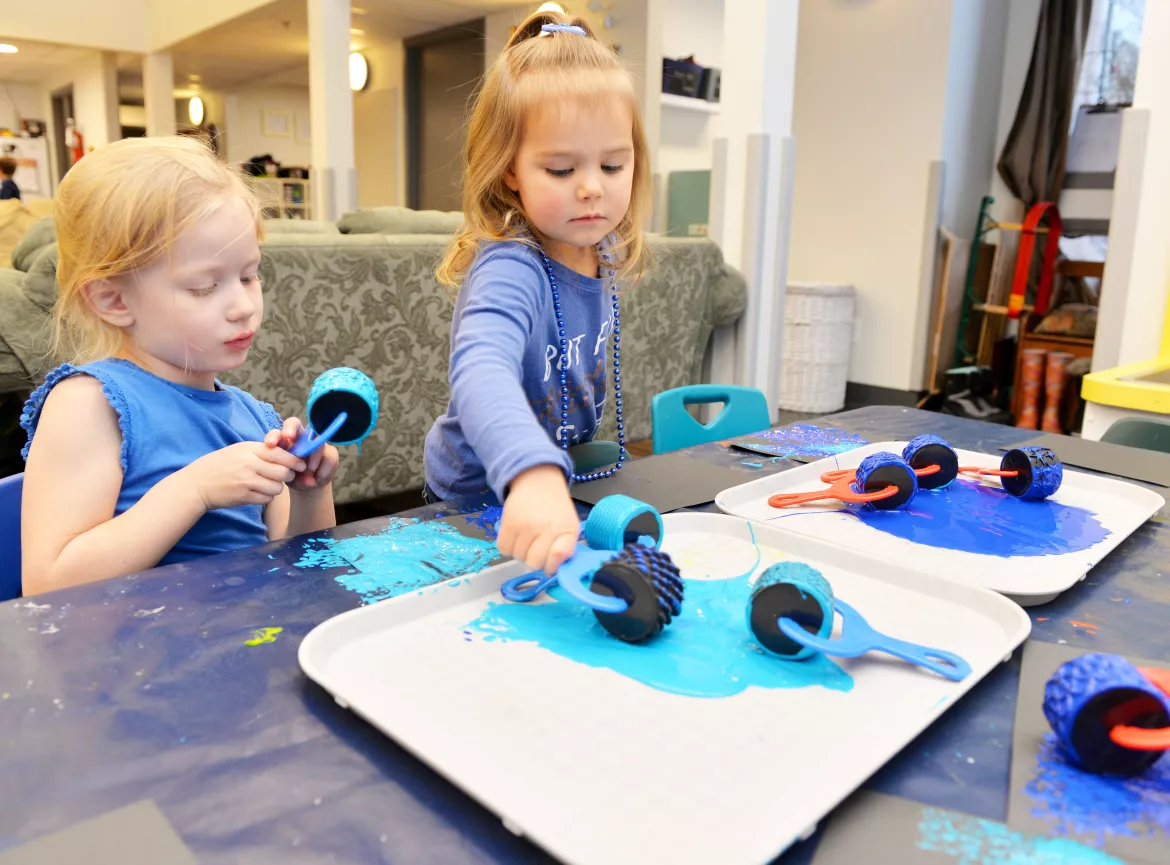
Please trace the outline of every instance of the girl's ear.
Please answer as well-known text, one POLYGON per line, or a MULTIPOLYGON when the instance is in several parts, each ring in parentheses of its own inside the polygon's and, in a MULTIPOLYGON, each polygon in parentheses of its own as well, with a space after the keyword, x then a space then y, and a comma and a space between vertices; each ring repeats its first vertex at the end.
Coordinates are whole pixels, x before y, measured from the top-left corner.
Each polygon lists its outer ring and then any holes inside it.
POLYGON ((82 289, 82 293, 91 309, 105 322, 117 327, 131 327, 134 323, 134 316, 126 301, 123 286, 111 279, 98 279, 89 283, 82 289))
POLYGON ((506 186, 512 191, 518 193, 519 187, 516 174, 514 170, 514 163, 505 170, 504 178, 506 186))

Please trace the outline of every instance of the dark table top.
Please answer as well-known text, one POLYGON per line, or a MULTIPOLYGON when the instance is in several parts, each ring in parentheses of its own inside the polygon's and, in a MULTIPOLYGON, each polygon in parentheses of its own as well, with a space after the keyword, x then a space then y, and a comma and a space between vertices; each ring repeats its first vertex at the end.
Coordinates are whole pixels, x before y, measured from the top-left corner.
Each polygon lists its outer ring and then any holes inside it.
MULTIPOLYGON (((349 712, 303 675, 296 660, 300 639, 322 621, 360 605, 361 597, 334 579, 349 570, 298 564, 315 542, 300 538, 0 605, 0 850, 144 798, 154 799, 202 863, 511 863, 551 861, 540 849, 508 832, 492 814, 349 712)), ((993 819, 1006 818, 1011 737, 1019 667, 1018 651, 868 782, 867 788, 993 819)), ((1161 574, 1170 564, 1169 515, 1165 507, 1076 585, 1047 606, 1030 608, 1033 639, 1157 659, 1170 659, 1170 589, 1161 574)), ((1036 435, 1027 431, 895 407, 870 407, 815 422, 881 441, 934 431, 958 447, 990 453, 1036 435)), ((473 531, 485 502, 456 502, 344 526, 319 537, 347 538, 440 516, 464 531, 473 531)), ((788 460, 756 457, 716 444, 690 450, 695 457, 742 470, 745 480, 796 465, 788 460)), ((781 857, 785 865, 806 860, 808 844, 781 857)))

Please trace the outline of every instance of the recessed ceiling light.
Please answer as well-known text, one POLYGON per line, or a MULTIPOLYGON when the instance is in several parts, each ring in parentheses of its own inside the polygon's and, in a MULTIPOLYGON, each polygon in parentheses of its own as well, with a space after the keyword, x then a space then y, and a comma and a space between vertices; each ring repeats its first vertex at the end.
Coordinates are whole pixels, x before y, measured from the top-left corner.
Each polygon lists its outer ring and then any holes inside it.
POLYGON ((197 82, 201 80, 201 75, 197 74, 189 74, 189 80, 197 82))
POLYGON ((365 30, 359 28, 355 28, 351 27, 350 30, 351 35, 356 35, 358 36, 365 35, 365 30))
POLYGON ((367 14, 367 10, 364 8, 355 6, 351 6, 351 11, 350 9, 352 15, 363 15, 367 14))
POLYGON ((566 14, 566 11, 560 3, 554 2, 545 2, 538 7, 537 12, 556 12, 560 14, 566 14))
POLYGON ((15 45, 4 43, 0 43, 0 54, 13 54, 18 53, 19 49, 15 45))
POLYGON ((368 83, 369 79, 369 67, 366 59, 360 52, 352 52, 349 58, 349 72, 351 91, 358 92, 364 90, 368 83))

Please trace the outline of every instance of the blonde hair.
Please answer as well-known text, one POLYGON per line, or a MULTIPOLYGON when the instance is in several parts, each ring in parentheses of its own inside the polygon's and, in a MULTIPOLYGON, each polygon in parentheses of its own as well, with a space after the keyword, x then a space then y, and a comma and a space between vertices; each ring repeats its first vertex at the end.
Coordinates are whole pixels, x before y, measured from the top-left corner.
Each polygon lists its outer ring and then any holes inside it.
POLYGON ((94 281, 117 277, 144 268, 168 253, 179 236, 234 197, 244 202, 254 215, 258 238, 262 237, 260 207, 240 173, 219 160, 205 144, 191 137, 127 138, 95 149, 70 169, 58 189, 54 209, 59 256, 57 272, 58 294, 50 321, 52 353, 58 359, 82 364, 116 355, 124 345, 123 329, 102 320, 88 302, 86 287, 94 281))
POLYGON ((537 12, 520 25, 485 76, 468 125, 465 145, 462 201, 465 223, 453 238, 435 275, 440 283, 457 289, 483 241, 526 238, 527 222, 519 195, 507 187, 505 177, 522 143, 526 115, 531 107, 560 99, 623 100, 631 110, 634 155, 631 200, 626 214, 615 229, 621 277, 632 273, 639 278, 647 263, 648 253, 641 230, 652 202, 648 147, 639 112, 633 79, 613 50, 597 39, 584 21, 554 12, 537 12), (572 24, 586 30, 587 36, 567 32, 541 33, 543 24, 572 24))

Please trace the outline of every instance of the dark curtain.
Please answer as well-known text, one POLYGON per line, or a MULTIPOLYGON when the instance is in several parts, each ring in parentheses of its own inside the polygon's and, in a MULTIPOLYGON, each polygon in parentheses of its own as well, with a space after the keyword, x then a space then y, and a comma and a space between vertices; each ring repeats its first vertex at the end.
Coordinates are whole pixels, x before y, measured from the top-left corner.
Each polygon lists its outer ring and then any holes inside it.
POLYGON ((1092 0, 1042 0, 1036 36, 1026 80, 1013 124, 997 166, 1000 175, 1013 194, 1029 207, 1039 201, 1057 201, 1062 184, 1080 62, 1083 53, 1091 14, 1092 0))

